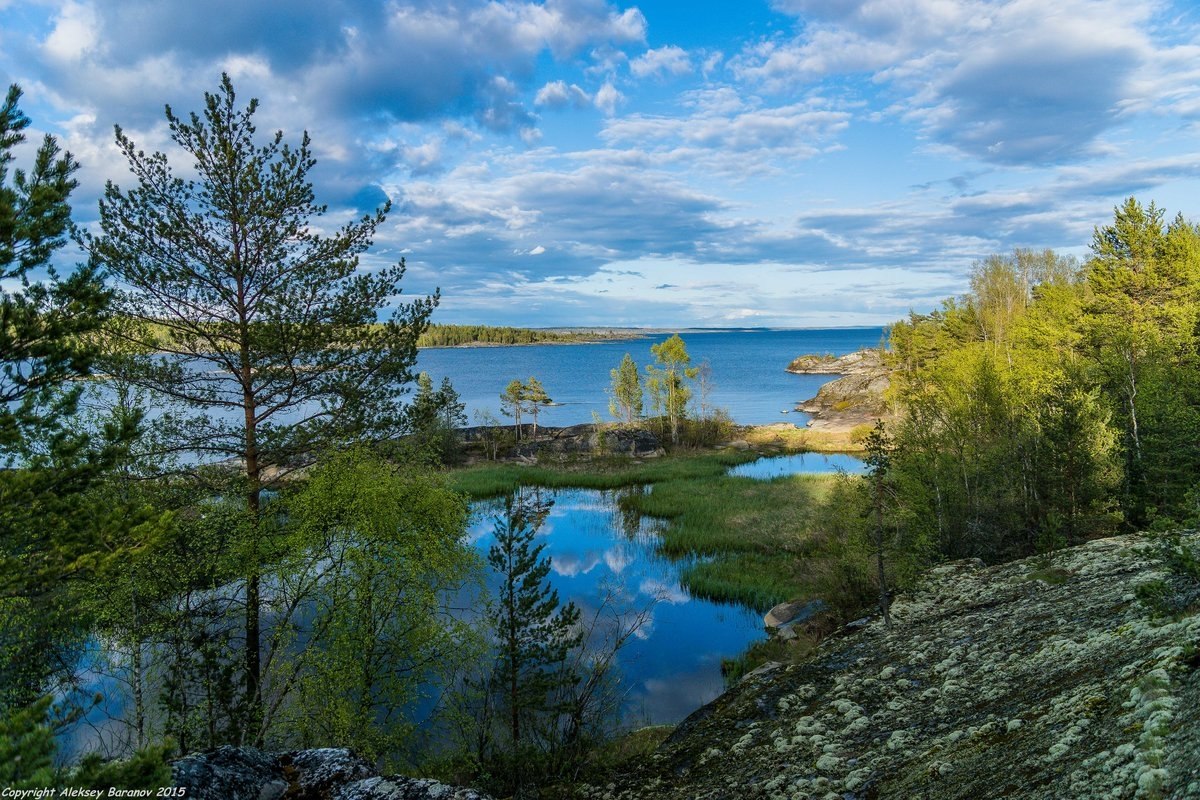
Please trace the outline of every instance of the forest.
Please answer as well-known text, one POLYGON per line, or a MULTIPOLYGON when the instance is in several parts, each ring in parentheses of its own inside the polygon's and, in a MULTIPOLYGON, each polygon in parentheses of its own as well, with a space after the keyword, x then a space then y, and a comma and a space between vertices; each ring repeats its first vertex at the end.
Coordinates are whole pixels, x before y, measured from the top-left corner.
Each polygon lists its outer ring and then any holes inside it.
MULTIPOLYGON (((313 195, 311 142, 256 135, 253 100, 241 105, 227 76, 199 114, 166 116, 176 155, 147 154, 118 127, 115 140, 130 168, 131 185, 107 184, 95 232, 73 227, 69 202, 79 164, 47 136, 24 169, 13 164, 29 123, 14 85, 0 110, 0 363, 0 450, 0 780, 4 786, 156 786, 169 782, 168 759, 227 743, 279 749, 344 745, 391 769, 420 766, 484 785, 499 796, 524 796, 537 783, 575 781, 612 737, 614 713, 611 655, 638 625, 626 619, 602 635, 546 584, 547 563, 534 536, 548 508, 536 494, 515 497, 493 519, 497 543, 483 560, 464 543, 468 504, 444 464, 463 417, 452 388, 412 374, 417 346, 526 341, 516 329, 430 325, 439 297, 396 304, 404 263, 367 273, 357 267, 390 207, 313 232, 327 210, 313 195), (96 674, 128 699, 93 748, 61 758, 59 735, 104 702, 96 674), (55 260, 73 238, 85 262, 61 276, 55 260), (501 577, 497 596, 483 597, 484 569, 501 577)), ((1085 261, 1027 250, 986 258, 971 269, 969 292, 891 326, 892 415, 863 438, 869 472, 788 501, 785 483, 771 487, 773 503, 806 503, 802 543, 740 554, 739 571, 787 581, 794 571, 842 617, 877 603, 886 619, 890 591, 911 585, 927 565, 970 556, 993 562, 1041 554, 1117 532, 1193 527, 1200 510, 1200 227, 1130 197, 1097 227, 1085 261)), ((723 434, 731 424, 710 410, 691 412, 689 381, 702 377, 675 336, 657 348, 648 376, 657 432, 672 451, 693 451, 688 425, 712 419, 723 434)), ((646 425, 636 364, 613 369, 612 414, 626 426, 646 425)), ((698 498, 664 492, 630 500, 670 517, 698 498)), ((1200 579, 1194 556, 1176 549, 1173 564, 1200 579)), ((531 389, 517 380, 512 395, 518 408, 531 389)))
POLYGON ((475 345, 508 345, 554 343, 574 343, 616 339, 632 338, 635 334, 610 331, 589 331, 585 332, 544 330, 501 326, 471 325, 458 325, 430 323, 418 339, 418 347, 445 347, 475 345))

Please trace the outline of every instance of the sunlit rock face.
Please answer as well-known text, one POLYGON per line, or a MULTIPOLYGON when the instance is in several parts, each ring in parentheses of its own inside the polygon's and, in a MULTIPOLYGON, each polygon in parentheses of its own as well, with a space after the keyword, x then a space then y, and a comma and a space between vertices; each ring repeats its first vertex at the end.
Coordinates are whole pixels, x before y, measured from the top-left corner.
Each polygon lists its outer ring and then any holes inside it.
POLYGON ((826 640, 810 660, 764 668, 686 721, 639 772, 619 784, 587 790, 595 798, 975 798, 1200 797, 1200 615, 1185 612, 1158 618, 1133 594, 1136 586, 1162 575, 1140 536, 1103 539, 1056 554, 1049 565, 1037 558, 987 569, 977 562, 956 562, 931 571, 920 590, 895 600, 891 632, 878 619, 826 640))

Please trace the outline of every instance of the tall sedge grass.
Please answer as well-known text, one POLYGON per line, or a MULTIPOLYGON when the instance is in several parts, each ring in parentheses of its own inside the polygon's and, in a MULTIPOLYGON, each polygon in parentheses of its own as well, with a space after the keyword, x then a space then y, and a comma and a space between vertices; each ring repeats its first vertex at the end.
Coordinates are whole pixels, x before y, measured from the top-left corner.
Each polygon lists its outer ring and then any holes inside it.
POLYGON ((522 485, 555 488, 613 489, 636 485, 661 484, 684 479, 721 476, 732 466, 754 460, 757 454, 734 451, 725 451, 698 455, 670 456, 642 462, 616 457, 609 459, 591 459, 578 463, 568 463, 551 466, 506 464, 477 466, 453 471, 450 475, 451 487, 475 499, 486 499, 506 495, 522 485))
POLYGON ((728 467, 754 459, 754 452, 723 451, 716 453, 675 455, 641 463, 618 458, 561 465, 487 465, 451 472, 451 486, 477 500, 501 496, 522 485, 555 488, 611 489, 652 483, 650 492, 629 494, 620 499, 624 511, 668 520, 661 534, 660 549, 670 557, 693 560, 682 568, 681 582, 693 595, 718 602, 738 604, 762 612, 779 602, 817 594, 821 564, 829 559, 819 527, 821 507, 840 477, 833 475, 798 475, 765 480, 727 476, 728 467))

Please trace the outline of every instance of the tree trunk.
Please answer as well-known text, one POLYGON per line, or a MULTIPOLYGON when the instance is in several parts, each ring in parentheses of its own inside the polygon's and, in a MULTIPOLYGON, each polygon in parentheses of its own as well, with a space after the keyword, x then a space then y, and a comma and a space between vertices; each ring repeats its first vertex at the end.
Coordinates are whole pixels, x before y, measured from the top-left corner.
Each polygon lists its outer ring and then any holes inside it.
POLYGON ((886 629, 891 630, 890 605, 887 587, 885 568, 883 514, 883 490, 880 484, 880 478, 876 476, 874 490, 875 542, 877 573, 879 588, 879 603, 886 629))
POLYGON ((260 559, 260 506, 262 485, 256 434, 256 403, 251 387, 251 371, 248 354, 245 347, 243 351, 242 373, 245 420, 245 468, 248 485, 246 498, 249 523, 251 527, 248 558, 249 572, 247 576, 245 622, 246 637, 244 658, 245 696, 247 707, 247 724, 243 739, 248 734, 253 745, 261 746, 264 738, 261 674, 260 579, 259 565, 260 559))

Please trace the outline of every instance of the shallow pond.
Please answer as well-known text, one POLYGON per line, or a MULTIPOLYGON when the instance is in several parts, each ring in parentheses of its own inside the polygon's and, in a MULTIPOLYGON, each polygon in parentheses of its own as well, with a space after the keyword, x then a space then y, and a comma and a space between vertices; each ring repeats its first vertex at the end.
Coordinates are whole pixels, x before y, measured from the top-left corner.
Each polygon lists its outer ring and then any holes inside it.
MULTIPOLYGON (((643 491, 639 488, 611 491, 571 489, 553 490, 521 489, 553 502, 535 540, 546 545, 542 555, 551 559, 550 580, 563 603, 574 600, 586 622, 600 610, 603 618, 615 610, 644 614, 644 623, 618 655, 628 721, 652 724, 677 722, 722 692, 721 659, 740 655, 751 642, 765 638, 761 616, 742 607, 722 605, 691 597, 679 584, 680 562, 668 560, 657 551, 657 530, 664 523, 623 513, 617 504, 621 493, 643 491)), ((495 540, 492 532, 504 512, 503 500, 475 504, 470 538, 484 556, 495 540)))
POLYGON ((802 474, 830 474, 841 472, 852 474, 864 474, 866 467, 864 463, 859 457, 846 454, 801 453, 792 455, 765 457, 733 467, 727 472, 731 476, 748 477, 767 480, 780 477, 802 474))

